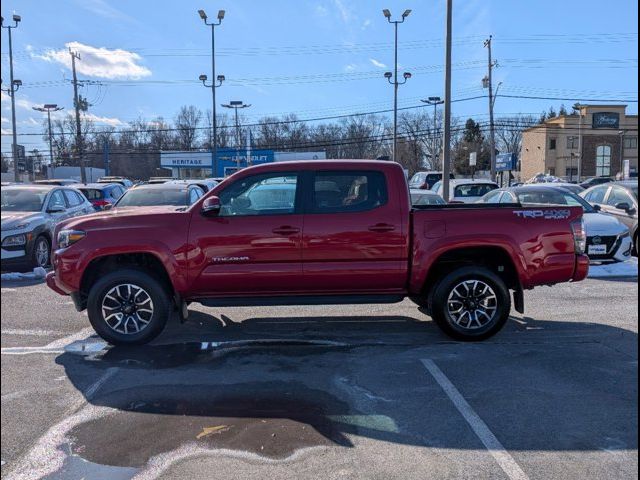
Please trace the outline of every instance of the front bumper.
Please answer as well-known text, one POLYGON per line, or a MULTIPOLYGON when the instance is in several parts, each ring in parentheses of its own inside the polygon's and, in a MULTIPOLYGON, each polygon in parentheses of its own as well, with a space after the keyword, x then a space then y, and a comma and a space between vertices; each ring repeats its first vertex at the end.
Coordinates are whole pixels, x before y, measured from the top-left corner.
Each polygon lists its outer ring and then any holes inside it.
MULTIPOLYGON (((24 246, 9 248, 0 248, 1 270, 4 271, 11 271, 29 269, 31 266, 31 252, 32 252, 35 240, 35 236, 30 232, 24 232, 27 237, 27 242, 24 246)), ((9 236, 21 234, 23 232, 8 231, 3 231, 0 241, 4 241, 5 238, 9 236)))

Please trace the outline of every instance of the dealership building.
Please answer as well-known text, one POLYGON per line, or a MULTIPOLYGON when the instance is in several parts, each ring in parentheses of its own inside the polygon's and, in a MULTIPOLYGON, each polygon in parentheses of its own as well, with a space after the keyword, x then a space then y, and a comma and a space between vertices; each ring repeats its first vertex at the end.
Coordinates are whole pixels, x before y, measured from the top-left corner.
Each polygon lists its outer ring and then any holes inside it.
POLYGON ((626 114, 626 105, 581 105, 576 110, 576 114, 559 116, 527 129, 523 133, 521 156, 521 177, 525 182, 541 172, 575 181, 595 176, 637 175, 638 167, 638 116, 626 114))
POLYGON ((275 162, 302 160, 321 160, 326 159, 325 151, 313 152, 277 152, 272 150, 252 149, 240 149, 222 148, 217 150, 215 157, 208 151, 160 151, 160 167, 170 169, 174 178, 191 178, 224 177, 232 174, 237 170, 251 166, 275 162))

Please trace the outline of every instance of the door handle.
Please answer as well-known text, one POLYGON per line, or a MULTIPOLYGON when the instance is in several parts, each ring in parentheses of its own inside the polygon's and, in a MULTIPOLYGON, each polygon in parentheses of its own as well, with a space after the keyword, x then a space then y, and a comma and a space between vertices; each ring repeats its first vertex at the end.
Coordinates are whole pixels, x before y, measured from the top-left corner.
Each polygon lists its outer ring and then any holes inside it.
POLYGON ((378 232, 387 232, 395 230, 395 226, 390 224, 380 223, 367 227, 369 231, 378 232))
POLYGON ((296 227, 288 226, 283 226, 272 229, 274 230, 271 231, 276 234, 283 235, 291 235, 296 234, 300 232, 300 229, 296 227))

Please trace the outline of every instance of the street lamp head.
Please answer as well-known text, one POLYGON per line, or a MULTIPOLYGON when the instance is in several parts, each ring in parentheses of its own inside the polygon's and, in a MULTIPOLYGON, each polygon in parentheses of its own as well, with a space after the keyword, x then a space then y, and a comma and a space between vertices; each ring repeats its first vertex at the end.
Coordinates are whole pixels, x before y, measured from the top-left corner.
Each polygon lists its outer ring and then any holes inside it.
POLYGON ((235 106, 241 106, 243 103, 243 101, 229 101, 230 105, 235 106))
POLYGON ((391 17, 391 12, 387 9, 383 9, 383 11, 382 11, 385 18, 390 19, 391 17))
POLYGON ((45 112, 46 110, 46 109, 41 107, 37 107, 33 106, 32 109, 36 111, 45 112))
POLYGON ((390 79, 392 76, 392 72, 385 72, 384 75, 385 78, 390 79))
POLYGON ((403 75, 404 78, 407 79, 411 78, 412 74, 409 72, 404 72, 403 75))
POLYGON ((200 9, 199 11, 198 9, 198 13, 201 19, 206 22, 207 18, 207 16, 204 10, 200 9))
POLYGON ((53 109, 57 108, 57 104, 45 104, 44 107, 46 109, 53 109))
POLYGON ((17 86, 19 86, 17 87, 22 86, 22 81, 18 79, 14 79, 16 80, 13 80, 13 85, 17 86))
POLYGON ((13 18, 12 16, 14 22, 19 23, 21 21, 21 17, 19 15, 15 15, 14 13, 13 18))
POLYGON ((428 97, 428 100, 432 102, 437 102, 441 101, 441 97, 437 96, 431 96, 433 97, 428 97))
POLYGON ((221 82, 225 81, 226 79, 227 78, 223 75, 218 75, 217 78, 218 81, 221 82))
POLYGON ((405 18, 409 16, 412 10, 410 9, 408 9, 404 11, 402 15, 402 18, 405 18))
POLYGON ((208 78, 207 75, 202 74, 198 77, 201 82, 205 82, 207 79, 208 78))
POLYGON ((220 21, 224 18, 225 14, 225 10, 219 10, 217 16, 218 20, 220 20, 220 21))

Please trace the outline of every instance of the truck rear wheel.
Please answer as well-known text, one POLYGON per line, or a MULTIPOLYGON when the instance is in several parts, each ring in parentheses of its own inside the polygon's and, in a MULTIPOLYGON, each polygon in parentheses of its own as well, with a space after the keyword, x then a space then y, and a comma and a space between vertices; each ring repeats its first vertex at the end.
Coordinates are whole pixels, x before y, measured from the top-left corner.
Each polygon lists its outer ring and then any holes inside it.
POLYGON ((171 310, 169 295, 161 283, 144 271, 133 269, 124 269, 106 275, 95 283, 91 288, 88 296, 87 309, 90 322, 96 332, 105 340, 114 345, 134 345, 147 343, 159 335, 164 328, 171 310))
POLYGON ((504 281, 492 271, 484 267, 467 266, 459 268, 446 275, 434 288, 430 303, 431 316, 439 327, 448 335, 458 340, 467 341, 477 341, 486 339, 494 335, 501 330, 510 315, 511 305, 511 300, 508 289, 504 281))

